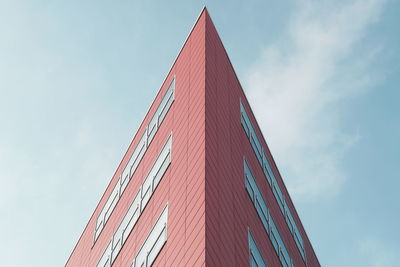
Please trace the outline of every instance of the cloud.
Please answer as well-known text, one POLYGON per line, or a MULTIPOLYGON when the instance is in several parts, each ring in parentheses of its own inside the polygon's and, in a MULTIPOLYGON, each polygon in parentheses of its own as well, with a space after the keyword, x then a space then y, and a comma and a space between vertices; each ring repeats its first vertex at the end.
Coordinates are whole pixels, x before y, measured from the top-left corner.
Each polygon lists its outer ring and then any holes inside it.
POLYGON ((381 267, 389 267, 398 265, 397 257, 398 253, 394 247, 390 247, 384 244, 379 240, 369 237, 359 242, 358 246, 360 255, 360 258, 365 260, 366 264, 362 266, 381 267))
POLYGON ((370 0, 364 1, 356 0, 352 1, 298 1, 297 7, 280 39, 264 48, 260 61, 251 69, 245 81, 248 96, 261 128, 265 135, 290 191, 294 196, 308 199, 326 195, 336 195, 346 178, 346 174, 340 166, 344 153, 360 139, 360 135, 345 131, 343 118, 345 114, 344 102, 364 92, 377 83, 378 76, 370 75, 371 64, 381 50, 378 44, 363 50, 360 42, 367 33, 369 26, 378 20, 385 0, 370 0))

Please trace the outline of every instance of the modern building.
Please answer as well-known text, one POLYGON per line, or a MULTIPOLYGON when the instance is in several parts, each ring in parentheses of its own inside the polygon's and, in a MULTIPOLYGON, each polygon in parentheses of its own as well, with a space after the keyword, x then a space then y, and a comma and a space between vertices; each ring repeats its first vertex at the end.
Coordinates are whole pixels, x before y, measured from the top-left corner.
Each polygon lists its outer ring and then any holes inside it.
POLYGON ((316 256, 286 188, 221 41, 206 9, 203 9, 158 93, 66 264, 68 266, 229 266, 320 266, 316 256))

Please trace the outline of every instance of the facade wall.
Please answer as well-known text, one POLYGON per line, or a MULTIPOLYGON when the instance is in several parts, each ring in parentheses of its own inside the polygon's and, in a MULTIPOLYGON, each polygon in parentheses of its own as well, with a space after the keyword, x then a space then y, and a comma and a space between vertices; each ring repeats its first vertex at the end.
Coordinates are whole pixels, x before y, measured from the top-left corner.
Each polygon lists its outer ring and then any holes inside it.
POLYGON ((204 127, 205 101, 204 97, 205 47, 205 14, 202 14, 199 18, 176 60, 122 160, 65 266, 96 266, 126 213, 169 135, 172 131, 172 161, 165 174, 152 196, 114 262, 112 266, 130 266, 135 257, 161 212, 168 202, 168 237, 167 241, 154 262, 153 266, 202 266, 205 262, 205 178, 205 146, 204 127), (175 100, 146 151, 137 168, 95 243, 94 236, 97 218, 118 181, 134 150, 150 121, 170 83, 175 76, 175 100))
POLYGON ((266 143, 252 113, 243 91, 216 30, 206 10, 204 9, 179 54, 127 151, 65 266, 96 266, 128 210, 167 139, 172 132, 171 163, 115 260, 112 266, 130 266, 164 208, 168 204, 167 240, 152 266, 250 266, 249 242, 257 246, 257 251, 268 266, 282 266, 245 186, 244 167, 244 158, 248 163, 249 167, 279 231, 295 266, 306 266, 302 258, 257 158, 241 123, 241 102, 247 112, 266 155, 272 163, 272 167, 284 196, 303 237, 307 256, 307 266, 320 266, 269 151, 266 143), (131 156, 150 122, 171 82, 175 78, 174 101, 151 142, 126 188, 95 242, 94 237, 97 219, 129 161, 131 156))
POLYGON ((282 266, 267 233, 245 188, 244 167, 244 157, 249 164, 258 185, 290 256, 293 261, 294 266, 306 266, 283 215, 246 134, 241 124, 240 102, 242 101, 263 147, 265 154, 272 163, 272 168, 291 212, 304 240, 307 262, 307 266, 320 266, 318 261, 299 219, 292 202, 253 114, 225 50, 210 17, 207 17, 206 26, 206 123, 205 127, 206 135, 206 263, 210 266, 249 266, 249 254, 248 231, 250 231, 265 261, 268 266, 282 266))

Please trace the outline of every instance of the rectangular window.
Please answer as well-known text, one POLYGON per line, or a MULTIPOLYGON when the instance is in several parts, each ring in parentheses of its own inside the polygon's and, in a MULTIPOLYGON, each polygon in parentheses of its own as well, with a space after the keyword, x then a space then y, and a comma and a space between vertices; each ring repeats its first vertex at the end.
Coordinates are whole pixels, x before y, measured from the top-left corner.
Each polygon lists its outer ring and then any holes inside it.
POLYGON ((119 183, 117 183, 112 192, 109 198, 104 207, 106 211, 105 214, 104 218, 104 222, 106 222, 110 216, 116 205, 119 199, 119 183))
POLYGON ((272 217, 269 212, 268 208, 264 199, 254 178, 248 165, 246 160, 244 159, 245 185, 248 192, 251 198, 257 212, 263 225, 265 230, 269 236, 272 244, 275 250, 283 265, 284 266, 290 266, 291 262, 291 259, 281 237, 272 217))
POLYGON ((257 197, 255 202, 255 206, 258 214, 266 231, 268 232, 269 227, 268 224, 268 210, 263 199, 260 200, 259 197, 257 197))
POLYGON ((140 215, 140 204, 141 196, 140 189, 133 201, 124 219, 124 224, 126 224, 123 229, 122 234, 122 243, 124 244, 135 225, 140 215))
POLYGON ((157 185, 165 173, 171 161, 171 155, 170 157, 171 152, 172 140, 172 134, 171 134, 164 145, 159 155, 154 163, 145 180, 142 186, 142 196, 141 211, 143 211, 152 194, 155 187, 153 186, 155 181, 157 185))
POLYGON ((292 266, 289 264, 291 264, 290 259, 286 258, 282 252, 282 250, 280 256, 280 260, 281 262, 283 267, 288 267, 292 266))
POLYGON ((246 161, 247 160, 244 160, 244 164, 245 180, 245 185, 252 201, 254 202, 255 200, 255 198, 258 192, 255 191, 257 186, 256 186, 254 178, 246 161))
POLYGON ((113 263, 118 255, 126 239, 136 222, 139 216, 139 210, 138 199, 140 199, 140 192, 139 192, 132 203, 124 217, 121 222, 118 228, 114 234, 112 241, 112 253, 111 262, 113 263))
POLYGON ((254 202, 254 192, 250 184, 249 179, 246 175, 245 180, 245 186, 252 201, 254 202))
POLYGON ((261 166, 262 164, 262 158, 263 152, 261 144, 258 139, 254 130, 252 129, 250 136, 250 142, 252 146, 258 160, 260 164, 261 166))
POLYGON ((270 218, 270 235, 273 247, 275 247, 274 248, 278 255, 279 253, 279 248, 278 239, 279 233, 272 218, 270 218))
POLYGON ((273 192, 279 206, 283 214, 285 213, 284 208, 284 198, 279 186, 276 182, 274 182, 272 183, 273 187, 273 192))
MULTIPOLYGON (((168 89, 164 95, 155 113, 147 126, 146 125, 145 131, 135 148, 116 185, 111 194, 108 198, 105 205, 100 212, 96 221, 96 224, 94 236, 94 242, 95 242, 103 229, 106 222, 117 204, 120 197, 124 191, 138 166, 160 125, 167 113, 174 100, 175 82, 175 77, 171 83, 168 89)), ((160 180, 162 175, 156 177, 154 186, 153 176, 149 181, 150 185, 150 190, 144 190, 144 193, 148 193, 150 195, 144 195, 144 203, 143 207, 144 207, 153 190, 160 180)), ((168 165, 165 161, 161 161, 160 166, 165 169, 168 165)))
POLYGON ((265 267, 267 266, 256 244, 249 230, 248 232, 248 238, 249 242, 250 266, 253 267, 265 267))
POLYGON ((145 132, 139 142, 136 148, 133 153, 134 160, 130 168, 130 176, 131 178, 136 170, 136 169, 140 162, 143 157, 146 150, 146 145, 147 141, 146 132, 145 132))
POLYGON ((150 198, 152 193, 151 190, 151 184, 148 184, 148 181, 150 181, 150 179, 145 179, 147 180, 143 183, 141 191, 141 211, 142 213, 147 204, 150 198), (146 184, 147 182, 147 186, 146 184))
POLYGON ((285 205, 285 211, 286 217, 285 217, 287 225, 288 225, 289 230, 293 233, 294 233, 294 228, 293 228, 295 223, 294 222, 293 218, 289 209, 287 205, 285 205))
POLYGON ((152 184, 152 190, 154 191, 163 176, 171 162, 171 155, 172 139, 172 135, 171 135, 164 146, 163 149, 158 158, 155 165, 155 173, 153 177, 152 184))
POLYGON ((149 242, 153 244, 148 253, 147 260, 149 267, 153 263, 156 258, 158 254, 161 250, 167 239, 167 229, 166 222, 165 224, 158 226, 162 229, 155 229, 157 230, 152 232, 153 236, 149 237, 149 242), (154 239, 156 240, 151 240, 154 239))
POLYGON ((157 111, 153 116, 148 125, 147 132, 147 140, 148 145, 150 144, 157 130, 157 124, 158 116, 157 111))
MULTIPOLYGON (((261 143, 258 138, 255 132, 254 128, 244 107, 241 100, 240 101, 241 123, 246 134, 249 140, 255 154, 261 166, 266 179, 270 185, 274 196, 281 211, 289 228, 293 235, 296 244, 305 262, 306 261, 304 249, 304 245, 303 240, 299 231, 297 225, 293 219, 290 209, 286 205, 284 196, 277 180, 271 167, 271 164, 264 152, 261 143)), ((251 194, 258 195, 254 188, 250 183, 251 179, 246 179, 245 182, 246 188, 254 203, 254 196, 251 194)), ((247 176, 247 174, 246 165, 245 167, 245 172, 247 176)), ((256 205, 256 209, 261 209, 259 208, 256 205)), ((259 215, 262 212, 258 211, 259 215)))
POLYGON ((280 250, 279 253, 279 257, 281 262, 283 266, 289 266, 291 260, 287 250, 284 244, 282 239, 281 238, 279 234, 277 238, 277 239, 279 246, 280 250))
POLYGON ((143 266, 148 267, 152 265, 167 240, 167 231, 168 209, 168 204, 164 209, 157 221, 150 232, 136 256, 132 266, 136 267, 143 266))
POLYGON ((268 167, 270 168, 267 157, 266 156, 264 152, 263 154, 263 169, 262 167, 265 177, 266 177, 268 182, 270 186, 272 185, 272 181, 271 176, 269 173, 268 167))
POLYGON ((240 102, 241 120, 241 122, 247 136, 250 137, 250 130, 251 124, 250 119, 249 119, 244 107, 241 101, 240 102))
POLYGON ((294 233, 297 238, 299 241, 300 245, 302 249, 303 251, 304 249, 304 245, 303 240, 301 236, 300 232, 297 227, 296 225, 294 228, 294 233))
POLYGON ((295 233, 294 236, 295 242, 304 260, 305 260, 305 255, 304 244, 303 246, 302 240, 300 236, 300 232, 299 234, 296 230, 294 233, 295 233))
POLYGON ((100 223, 97 227, 96 225, 97 229, 95 231, 95 235, 94 237, 96 241, 98 237, 102 230, 104 225, 104 221, 102 220, 100 220, 100 223))
POLYGON ((115 237, 112 242, 113 244, 111 255, 111 264, 113 264, 120 251, 122 247, 122 238, 120 238, 115 240, 114 241, 115 237))
POLYGON ((164 96, 159 106, 158 118, 158 122, 159 126, 161 124, 174 100, 175 82, 175 78, 174 78, 171 83, 164 96))
POLYGON ((109 244, 103 253, 103 254, 96 266, 97 267, 110 267, 111 265, 111 249, 112 243, 110 242, 109 244))
POLYGON ((261 192, 260 192, 253 175, 250 169, 246 160, 244 158, 245 183, 245 185, 253 203, 266 231, 268 232, 268 209, 265 201, 262 196, 261 192))
POLYGON ((131 177, 132 177, 146 150, 146 141, 147 137, 146 134, 147 130, 142 136, 133 152, 124 170, 121 175, 121 194, 122 194, 126 187, 131 177))
POLYGON ((95 236, 95 240, 96 240, 103 228, 105 223, 108 219, 118 201, 119 197, 119 193, 120 185, 118 181, 114 188, 104 206, 103 209, 99 215, 98 219, 97 217, 95 236))

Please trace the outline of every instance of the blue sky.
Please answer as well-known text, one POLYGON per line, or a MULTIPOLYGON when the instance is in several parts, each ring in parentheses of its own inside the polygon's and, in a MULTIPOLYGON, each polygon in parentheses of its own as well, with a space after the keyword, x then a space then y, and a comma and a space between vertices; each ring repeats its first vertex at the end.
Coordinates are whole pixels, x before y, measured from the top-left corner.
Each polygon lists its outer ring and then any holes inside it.
POLYGON ((92 213, 201 9, 206 4, 255 113, 316 252, 323 266, 397 266, 400 253, 398 222, 400 218, 399 202, 400 124, 399 116, 400 82, 400 2, 387 0, 290 1, 95 1, 0 1, 0 207, 1 215, 0 226, 2 266, 60 266, 64 264, 92 213))

